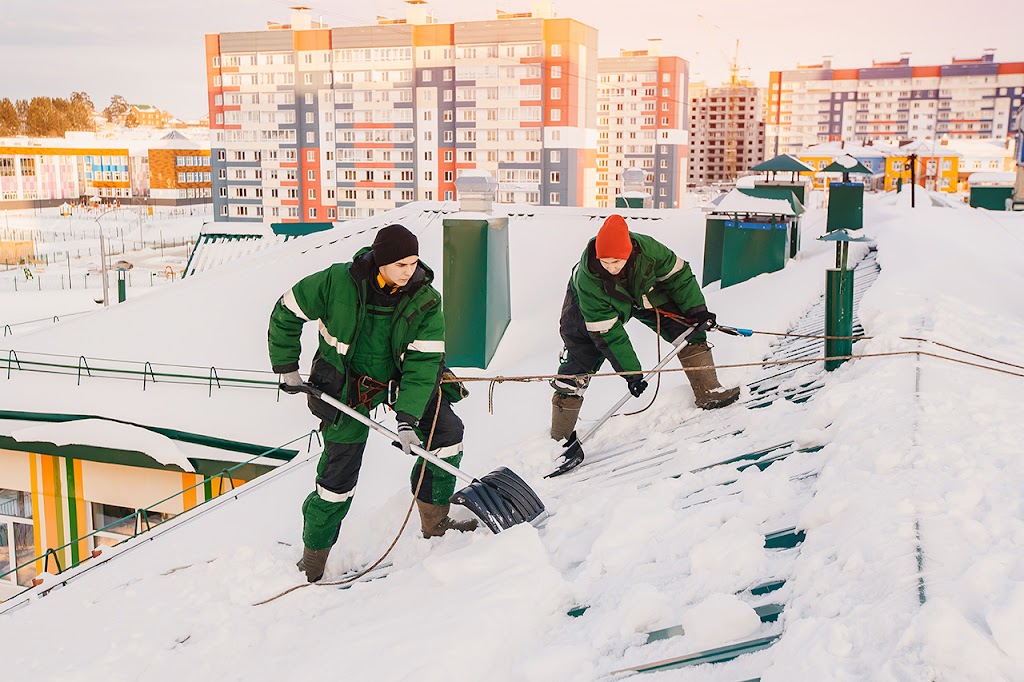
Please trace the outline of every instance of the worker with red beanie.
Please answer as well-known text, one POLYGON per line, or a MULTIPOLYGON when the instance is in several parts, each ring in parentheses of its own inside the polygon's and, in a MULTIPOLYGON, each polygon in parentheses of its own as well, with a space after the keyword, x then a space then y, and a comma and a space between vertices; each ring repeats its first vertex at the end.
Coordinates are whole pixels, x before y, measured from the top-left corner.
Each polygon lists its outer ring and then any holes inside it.
MULTIPOLYGON (((576 375, 576 379, 554 379, 551 384, 555 391, 552 401, 551 437, 556 440, 566 439, 573 433, 589 380, 607 358, 616 372, 623 372, 631 393, 638 398, 647 387, 639 361, 623 325, 633 316, 655 331, 659 328, 663 338, 671 342, 688 330, 681 318, 692 324, 707 322, 712 329, 717 316, 707 310, 704 298, 688 263, 675 255, 673 251, 650 236, 630 232, 622 215, 612 214, 605 220, 596 237, 590 240, 570 278, 560 318, 560 334, 565 346, 558 375, 576 375)), ((704 409, 714 409, 734 403, 739 395, 739 387, 725 389, 719 383, 714 368, 694 369, 714 364, 710 348, 703 333, 695 338, 678 354, 694 392, 696 405, 704 409)))

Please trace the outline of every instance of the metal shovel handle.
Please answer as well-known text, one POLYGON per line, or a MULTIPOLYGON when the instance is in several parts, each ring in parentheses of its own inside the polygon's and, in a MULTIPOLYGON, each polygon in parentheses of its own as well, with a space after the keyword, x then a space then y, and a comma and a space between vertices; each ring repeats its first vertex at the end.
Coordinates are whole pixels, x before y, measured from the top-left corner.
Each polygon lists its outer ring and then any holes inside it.
MULTIPOLYGON (((304 384, 300 386, 292 386, 281 384, 280 389, 289 394, 306 393, 313 396, 334 407, 343 413, 394 441, 399 441, 398 435, 387 428, 319 389, 308 384, 304 384)), ((432 463, 443 470, 468 483, 473 483, 478 480, 438 457, 420 446, 412 445, 411 450, 418 456, 432 463)))
MULTIPOLYGON (((681 334, 674 343, 669 353, 653 368, 642 375, 645 381, 656 375, 658 371, 665 367, 670 361, 676 357, 684 345, 694 336, 707 330, 709 323, 705 321, 693 327, 688 331, 681 334)), ((601 417, 583 436, 578 438, 578 442, 582 444, 587 440, 633 396, 628 390, 624 396, 601 417)))

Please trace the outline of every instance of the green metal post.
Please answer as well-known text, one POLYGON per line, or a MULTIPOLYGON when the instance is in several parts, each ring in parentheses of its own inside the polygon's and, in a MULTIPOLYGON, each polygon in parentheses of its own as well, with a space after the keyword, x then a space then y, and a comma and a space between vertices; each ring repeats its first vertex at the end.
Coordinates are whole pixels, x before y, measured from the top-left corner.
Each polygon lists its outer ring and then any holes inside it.
POLYGON ((126 271, 123 269, 118 269, 118 302, 121 303, 126 300, 126 271))
MULTIPOLYGON (((848 243, 844 241, 836 243, 837 255, 837 267, 826 271, 826 325, 825 332, 827 337, 851 337, 853 330, 853 303, 854 271, 847 269, 848 243)), ((852 355, 853 338, 827 338, 825 344, 826 356, 831 357, 852 355)), ((826 370, 831 371, 839 367, 846 360, 826 360, 825 365, 826 370)))

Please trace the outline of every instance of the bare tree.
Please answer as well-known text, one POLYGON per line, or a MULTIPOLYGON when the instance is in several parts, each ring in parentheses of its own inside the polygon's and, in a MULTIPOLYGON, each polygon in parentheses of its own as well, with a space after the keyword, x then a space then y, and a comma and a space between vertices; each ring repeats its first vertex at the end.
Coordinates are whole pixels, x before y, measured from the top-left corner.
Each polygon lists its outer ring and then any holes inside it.
POLYGON ((129 111, 130 107, 128 103, 122 95, 114 95, 111 99, 110 103, 102 112, 108 121, 113 122, 123 116, 129 111))

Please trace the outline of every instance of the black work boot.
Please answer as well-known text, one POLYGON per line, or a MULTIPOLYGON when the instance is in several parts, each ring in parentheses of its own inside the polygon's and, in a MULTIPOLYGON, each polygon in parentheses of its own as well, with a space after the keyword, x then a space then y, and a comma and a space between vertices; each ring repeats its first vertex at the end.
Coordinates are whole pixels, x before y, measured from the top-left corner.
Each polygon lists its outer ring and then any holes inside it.
POLYGON ((324 574, 327 559, 330 552, 330 548, 319 550, 314 550, 304 547, 302 557, 296 564, 297 568, 306 574, 307 581, 311 583, 321 580, 324 574))
POLYGON ((473 519, 461 521, 456 521, 447 516, 451 505, 436 505, 424 502, 417 498, 416 502, 420 516, 422 533, 424 538, 439 537, 449 530, 456 530, 460 532, 469 532, 475 530, 478 526, 477 520, 473 519))
POLYGON ((715 409, 732 404, 739 398, 740 391, 739 387, 725 388, 719 383, 715 369, 707 366, 715 365, 710 346, 704 341, 696 344, 690 344, 679 353, 678 358, 685 371, 694 393, 696 406, 703 409, 715 409), (701 369, 692 368, 705 367, 701 369))

